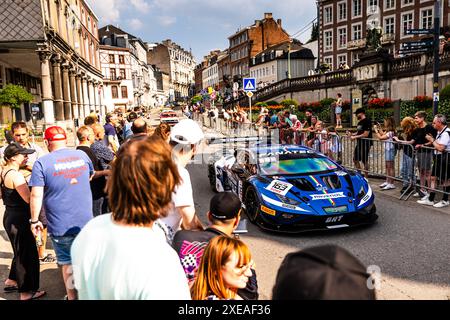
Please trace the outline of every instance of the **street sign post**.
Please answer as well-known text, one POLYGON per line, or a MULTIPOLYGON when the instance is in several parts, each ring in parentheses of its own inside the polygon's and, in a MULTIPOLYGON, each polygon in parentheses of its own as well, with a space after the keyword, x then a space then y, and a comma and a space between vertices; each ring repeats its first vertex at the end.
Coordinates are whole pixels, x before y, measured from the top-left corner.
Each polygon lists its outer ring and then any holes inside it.
POLYGON ((256 78, 244 78, 243 81, 243 90, 247 92, 247 94, 249 98, 249 109, 250 125, 252 122, 252 96, 254 95, 248 95, 250 93, 257 91, 256 86, 256 78))
POLYGON ((434 30, 432 29, 407 29, 406 31, 406 35, 432 35, 434 34, 434 30))
POLYGON ((430 39, 432 40, 428 40, 416 41, 402 43, 402 48, 419 48, 432 47, 434 43, 434 40, 430 39))
POLYGON ((434 99, 433 104, 433 113, 434 117, 438 112, 439 98, 439 77, 440 59, 439 55, 440 43, 440 20, 441 0, 436 0, 434 8, 434 59, 433 82, 433 95, 434 99))

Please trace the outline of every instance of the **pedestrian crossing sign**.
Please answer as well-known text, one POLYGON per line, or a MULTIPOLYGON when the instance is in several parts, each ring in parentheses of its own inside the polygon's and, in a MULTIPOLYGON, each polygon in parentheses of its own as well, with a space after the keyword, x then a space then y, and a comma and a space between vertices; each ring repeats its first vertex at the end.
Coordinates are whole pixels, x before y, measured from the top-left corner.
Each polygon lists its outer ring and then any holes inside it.
POLYGON ((256 90, 256 78, 244 78, 243 81, 243 85, 244 91, 249 92, 255 92, 256 90))

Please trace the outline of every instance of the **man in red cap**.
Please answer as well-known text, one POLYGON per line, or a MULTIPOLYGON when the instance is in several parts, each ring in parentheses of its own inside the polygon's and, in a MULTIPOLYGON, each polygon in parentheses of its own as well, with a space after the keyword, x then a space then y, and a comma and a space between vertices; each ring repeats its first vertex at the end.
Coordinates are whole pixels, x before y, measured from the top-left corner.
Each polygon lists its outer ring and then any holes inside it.
POLYGON ((58 265, 62 267, 62 272, 68 300, 76 299, 76 292, 72 283, 72 273, 70 249, 75 238, 88 221, 93 218, 92 207, 92 200, 90 186, 90 179, 94 173, 92 161, 83 151, 67 149, 66 144, 67 140, 65 131, 60 127, 54 126, 46 129, 44 139, 50 153, 38 159, 34 165, 30 182, 32 188, 31 197, 31 229, 35 235, 43 226, 38 219, 40 210, 44 206, 48 222, 48 229, 56 254, 58 265))

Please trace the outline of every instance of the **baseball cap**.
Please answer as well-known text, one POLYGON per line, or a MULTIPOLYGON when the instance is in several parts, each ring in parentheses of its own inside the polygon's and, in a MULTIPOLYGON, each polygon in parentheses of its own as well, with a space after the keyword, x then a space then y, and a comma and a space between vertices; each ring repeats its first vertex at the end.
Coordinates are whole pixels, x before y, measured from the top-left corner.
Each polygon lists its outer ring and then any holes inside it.
POLYGON ((365 113, 365 109, 363 108, 359 108, 353 113, 356 115, 362 113, 366 114, 365 113))
POLYGON ((324 245, 326 246, 315 247, 288 254, 283 261, 278 271, 276 282, 273 288, 273 300, 375 300, 375 291, 368 288, 367 281, 369 277, 363 264, 351 254, 343 248, 333 245, 324 245))
POLYGON ((29 149, 25 148, 18 143, 17 142, 13 142, 6 147, 3 154, 5 159, 10 159, 15 156, 19 154, 27 155, 30 154, 34 153, 36 151, 33 149, 29 149))
POLYGON ((199 126, 196 122, 190 119, 183 119, 172 128, 170 136, 171 141, 184 145, 195 144, 199 143, 204 137, 203 132, 199 126))
POLYGON ((58 126, 54 126, 50 127, 45 130, 44 139, 50 141, 57 141, 66 140, 66 134, 64 129, 58 126))
POLYGON ((210 213, 215 219, 222 220, 227 220, 232 219, 237 217, 241 208, 241 202, 238 196, 230 192, 223 192, 217 194, 211 199, 210 204, 210 213))

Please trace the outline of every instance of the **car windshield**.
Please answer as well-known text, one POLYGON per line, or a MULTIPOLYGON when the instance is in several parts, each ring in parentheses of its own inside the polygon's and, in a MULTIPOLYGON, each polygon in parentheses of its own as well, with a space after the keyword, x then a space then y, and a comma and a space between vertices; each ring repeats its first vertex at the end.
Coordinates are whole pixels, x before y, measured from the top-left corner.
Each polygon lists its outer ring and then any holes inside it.
POLYGON ((162 115, 161 113, 161 118, 176 117, 176 114, 172 113, 163 113, 162 115))
POLYGON ((319 172, 328 171, 337 169, 337 166, 332 161, 325 157, 313 154, 297 154, 292 154, 270 155, 259 157, 259 170, 261 175, 284 175, 307 174, 313 174, 319 172))

